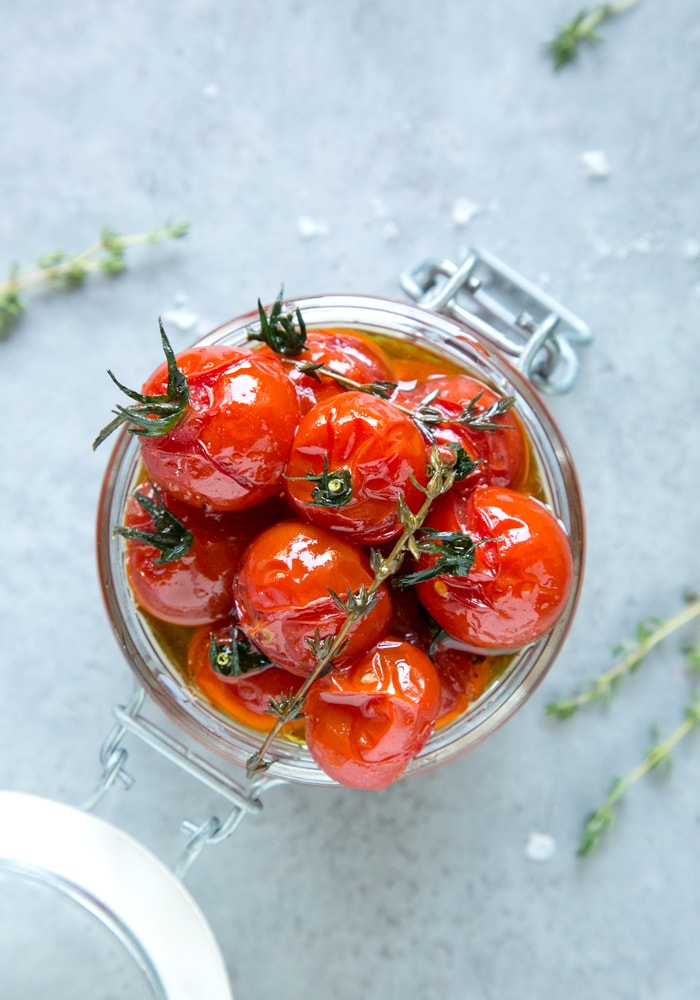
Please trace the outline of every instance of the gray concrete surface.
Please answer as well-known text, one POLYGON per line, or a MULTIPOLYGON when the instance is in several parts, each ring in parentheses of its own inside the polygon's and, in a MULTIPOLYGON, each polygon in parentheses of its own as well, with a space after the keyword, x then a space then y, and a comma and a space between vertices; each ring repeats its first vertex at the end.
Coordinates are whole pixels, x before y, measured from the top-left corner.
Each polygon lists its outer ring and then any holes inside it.
MULTIPOLYGON (((115 400, 106 367, 135 383, 158 361, 155 317, 180 309, 177 344, 275 294, 282 280, 289 295, 354 290, 396 296, 398 271, 427 255, 454 255, 470 241, 497 253, 585 316, 596 334, 575 393, 551 403, 576 459, 586 504, 589 536, 587 575, 577 619, 561 658, 531 701, 502 731, 459 762, 376 794, 285 787, 270 793, 262 817, 245 821, 232 840, 199 859, 186 881, 219 938, 237 999, 470 1000, 690 1000, 700 994, 698 735, 679 746, 670 778, 644 781, 629 795, 598 855, 583 863, 574 856, 582 818, 647 750, 652 724, 670 732, 680 719, 690 691, 675 639, 627 683, 609 710, 599 706, 563 725, 545 718, 543 706, 610 664, 610 652, 647 615, 671 615, 698 577, 700 248, 700 9, 694 0, 648 1, 604 28, 605 42, 557 76, 542 55, 542 43, 578 6, 568 0, 419 3, 415 0, 192 3, 30 0, 2 6, 0 41, 0 264, 28 263, 48 249, 87 247, 105 222, 132 233, 174 217, 192 220, 187 241, 131 254, 129 271, 115 280, 98 277, 75 294, 38 293, 12 337, 0 345, 0 517, 0 785, 78 804, 93 785, 111 706, 127 697, 131 680, 103 613, 94 564, 94 511, 107 451, 92 455, 89 442, 115 400), (532 834, 545 834, 554 851, 546 861, 532 860, 532 834), (604 176, 591 176, 591 151, 605 154, 604 176)), ((139 747, 133 749, 134 789, 113 792, 99 813, 129 830, 169 863, 181 850, 180 816, 203 819, 217 806, 210 795, 139 747)), ((51 948, 18 918, 10 893, 0 906, 0 996, 35 1000, 45 989, 12 982, 20 948, 51 948)), ((74 960, 59 948, 51 997, 77 997, 74 960)), ((108 965, 103 996, 125 995, 108 965)))

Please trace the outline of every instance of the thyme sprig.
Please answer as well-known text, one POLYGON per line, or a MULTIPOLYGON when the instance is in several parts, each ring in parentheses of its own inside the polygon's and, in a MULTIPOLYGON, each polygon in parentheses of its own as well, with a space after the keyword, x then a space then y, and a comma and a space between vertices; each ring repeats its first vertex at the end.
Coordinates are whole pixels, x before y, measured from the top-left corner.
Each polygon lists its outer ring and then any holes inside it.
POLYGON ((300 372, 320 381, 320 376, 324 375, 346 389, 367 393, 391 402, 394 407, 411 418, 426 435, 432 441, 431 428, 441 425, 457 424, 474 430, 488 432, 514 428, 510 425, 499 423, 497 418, 508 412, 515 403, 515 396, 502 397, 481 411, 477 408, 485 390, 481 391, 466 404, 459 415, 452 420, 448 418, 438 409, 431 405, 437 397, 438 390, 428 394, 416 408, 406 406, 393 397, 398 386, 396 382, 381 380, 365 383, 361 383, 336 371, 331 367, 321 362, 301 361, 295 363, 295 368, 300 372))
POLYGON ((129 235, 121 235, 109 225, 103 227, 99 240, 81 252, 73 254, 63 250, 54 250, 39 257, 33 266, 21 268, 15 263, 10 265, 7 279, 0 287, 0 339, 9 336, 25 310, 24 292, 45 285, 57 290, 67 290, 81 286, 90 274, 97 272, 114 275, 125 271, 127 251, 133 246, 158 244, 166 240, 183 238, 189 231, 189 222, 175 222, 147 232, 129 235))
MULTIPOLYGON (((685 710, 683 722, 664 740, 657 736, 642 760, 626 775, 613 782, 603 803, 586 817, 577 852, 578 856, 587 857, 598 848, 602 836, 613 825, 617 806, 635 784, 649 772, 670 769, 672 751, 700 722, 700 699, 696 689, 700 674, 700 637, 682 647, 693 688, 689 702, 685 710)), ((678 630, 700 617, 700 597, 688 594, 688 603, 683 609, 666 620, 648 619, 639 626, 636 642, 619 647, 618 651, 626 649, 627 653, 612 669, 602 674, 575 696, 546 706, 547 713, 561 719, 569 718, 585 705, 601 700, 608 700, 625 675, 636 670, 654 647, 678 630)))
POLYGON ((575 60, 583 44, 593 45, 600 44, 603 40, 597 29, 605 22, 624 13, 637 4, 640 0, 618 0, 618 2, 601 4, 590 10, 584 8, 568 22, 559 28, 554 38, 545 43, 545 49, 552 60, 553 68, 557 71, 575 60))
POLYGON ((650 652, 665 639, 700 615, 700 598, 695 598, 680 611, 666 620, 647 619, 638 626, 636 642, 619 647, 614 652, 619 654, 626 650, 626 654, 611 668, 587 683, 584 688, 571 697, 546 704, 545 710, 548 715, 561 719, 567 719, 584 706, 599 701, 609 701, 625 676, 638 670, 650 652))
POLYGON ((578 857, 585 857, 591 854, 599 847, 602 835, 614 824, 616 807, 638 781, 652 770, 669 770, 672 760, 671 753, 678 743, 690 733, 700 722, 700 698, 694 696, 686 708, 683 721, 665 740, 655 739, 651 746, 641 761, 624 777, 616 779, 611 786, 603 803, 587 816, 577 850, 578 857))
POLYGON ((455 468, 458 458, 445 461, 435 446, 431 452, 428 481, 425 487, 416 484, 425 497, 418 511, 412 512, 402 498, 397 505, 397 514, 403 529, 388 555, 384 556, 376 549, 372 550, 370 562, 374 575, 370 584, 353 593, 348 591, 344 598, 331 590, 331 598, 344 612, 345 618, 334 636, 321 637, 318 631, 307 640, 315 655, 316 663, 296 694, 286 700, 283 709, 278 704, 272 708, 278 718, 258 751, 250 757, 247 763, 248 776, 252 777, 267 770, 271 763, 265 759, 269 749, 284 724, 300 714, 307 694, 313 683, 333 666, 333 660, 341 653, 347 642, 350 630, 355 623, 372 609, 379 598, 378 592, 380 585, 397 572, 407 551, 415 551, 415 535, 420 530, 433 502, 451 488, 455 481, 455 468))

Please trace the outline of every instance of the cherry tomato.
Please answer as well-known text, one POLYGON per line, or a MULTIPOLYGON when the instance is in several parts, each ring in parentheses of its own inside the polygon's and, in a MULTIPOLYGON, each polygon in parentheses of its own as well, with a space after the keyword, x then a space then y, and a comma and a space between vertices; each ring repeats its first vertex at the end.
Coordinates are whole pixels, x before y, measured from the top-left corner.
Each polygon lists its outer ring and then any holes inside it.
MULTIPOLYGON (((368 588, 375 578, 367 556, 359 547, 321 528, 294 520, 286 520, 266 529, 251 542, 242 559, 234 588, 235 603, 240 626, 251 641, 277 664, 296 674, 307 676, 318 661, 309 643, 318 631, 320 637, 335 636, 347 618, 329 593, 329 587, 343 600, 348 590, 356 594, 361 586, 368 588)), ((348 645, 335 662, 342 663, 365 650, 385 634, 391 614, 391 602, 387 588, 381 585, 375 606, 350 626, 348 645)))
MULTIPOLYGON (((191 638, 188 653, 188 672, 194 683, 213 705, 226 714, 257 730, 267 732, 275 725, 275 717, 269 710, 270 702, 296 693, 304 680, 276 666, 269 666, 251 670, 237 676, 224 676, 212 668, 209 655, 211 636, 218 642, 224 641, 230 636, 230 624, 216 623, 199 628, 191 638)), ((291 722, 283 730, 288 734, 297 730, 302 735, 303 723, 291 722)))
MULTIPOLYGON (((188 381, 189 400, 185 413, 173 429, 159 436, 142 438, 143 462, 152 480, 165 491, 193 505, 220 511, 243 509, 254 505, 278 492, 299 416, 296 394, 281 363, 258 353, 222 346, 191 348, 177 356, 177 365, 188 381)), ((157 369, 144 385, 143 395, 150 397, 166 394, 169 373, 165 364, 157 369)))
MULTIPOLYGON (((360 333, 344 329, 309 330, 306 335, 306 346, 301 353, 293 358, 293 362, 310 362, 330 367, 337 373, 362 384, 378 381, 393 381, 393 373, 391 363, 382 348, 360 333)), ((317 403, 343 392, 345 388, 323 373, 314 378, 289 365, 288 373, 297 393, 302 415, 317 403)), ((275 354, 269 347, 262 347, 260 353, 270 357, 275 354)))
POLYGON ((306 740, 310 752, 321 768, 335 780, 346 786, 365 789, 382 789, 398 778, 412 758, 419 752, 432 732, 440 703, 440 683, 435 668, 426 655, 407 643, 388 637, 344 667, 334 669, 311 686, 305 702, 306 740))
POLYGON ((252 534, 260 530, 279 516, 281 504, 276 498, 240 514, 206 512, 162 493, 147 483, 141 485, 130 498, 126 507, 124 523, 117 531, 126 536, 126 569, 137 603, 145 610, 161 620, 175 624, 191 626, 203 624, 230 613, 233 608, 233 584, 238 564, 252 534))
POLYGON ((479 461, 477 469, 465 482, 464 488, 469 489, 478 482, 511 487, 517 487, 525 481, 529 463, 528 446, 522 426, 512 408, 503 413, 488 411, 500 403, 503 407, 503 400, 483 382, 465 375, 429 379, 419 383, 415 388, 396 392, 392 397, 395 401, 415 409, 431 394, 437 392, 436 398, 425 404, 440 415, 442 422, 431 429, 439 446, 461 445, 470 457, 479 461), (485 424, 489 429, 480 429, 485 424))
POLYGON ((401 495, 411 510, 418 510, 425 496, 414 483, 425 485, 427 476, 428 451, 425 439, 412 420, 387 401, 366 393, 349 391, 318 404, 303 417, 294 440, 285 474, 285 486, 289 501, 301 517, 364 544, 375 544, 389 540, 400 533, 401 526, 397 513, 397 503, 401 495))
MULTIPOLYGON (((478 649, 506 650, 518 648, 539 639, 552 628, 564 609, 571 589, 573 573, 572 557, 567 535, 552 513, 538 500, 503 487, 479 486, 467 497, 451 491, 437 502, 425 522, 426 526, 441 532, 453 532, 469 536, 476 545, 473 566, 466 575, 444 575, 417 584, 418 596, 434 619, 451 635, 478 649)), ((435 566, 439 555, 427 554, 416 563, 419 572, 435 566)))

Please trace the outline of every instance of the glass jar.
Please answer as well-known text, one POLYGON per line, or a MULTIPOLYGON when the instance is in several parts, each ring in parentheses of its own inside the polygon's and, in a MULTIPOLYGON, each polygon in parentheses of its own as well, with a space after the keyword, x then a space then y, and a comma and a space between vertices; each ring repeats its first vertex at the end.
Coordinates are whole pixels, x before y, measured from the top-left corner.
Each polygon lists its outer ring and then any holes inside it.
MULTIPOLYGON (((566 608, 553 629, 542 638, 517 652, 503 673, 465 713, 437 730, 403 773, 408 776, 435 768, 469 751, 501 726, 529 697, 551 667, 567 634, 580 590, 584 552, 584 522, 580 492, 569 451, 553 419, 532 384, 483 333, 480 322, 460 322, 417 305, 364 295, 327 295, 293 300, 309 329, 333 327, 361 331, 425 348, 492 386, 499 393, 516 397, 515 409, 528 435, 532 459, 541 479, 542 496, 566 530, 570 541, 574 567, 573 584, 566 608)), ((122 430, 109 461, 99 504, 97 546, 100 578, 109 616, 123 651, 141 686, 159 707, 186 734, 220 756, 242 767, 259 748, 263 737, 214 709, 168 660, 151 628, 135 607, 125 570, 123 540, 114 534, 114 527, 122 523, 126 503, 138 479, 140 460, 138 438, 122 430)), ((315 763, 305 745, 279 737, 269 751, 269 777, 302 784, 327 785, 334 783, 315 763)), ((202 345, 225 343, 237 346, 246 343, 246 331, 257 322, 257 314, 251 313, 222 325, 197 342, 202 345)))

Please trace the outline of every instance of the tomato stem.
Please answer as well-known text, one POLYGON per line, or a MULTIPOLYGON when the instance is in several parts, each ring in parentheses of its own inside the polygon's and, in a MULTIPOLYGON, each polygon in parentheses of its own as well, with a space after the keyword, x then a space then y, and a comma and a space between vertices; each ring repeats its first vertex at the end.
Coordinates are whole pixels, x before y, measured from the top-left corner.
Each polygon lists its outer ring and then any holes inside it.
POLYGON ((260 321, 260 329, 248 329, 247 334, 248 340, 259 340, 263 342, 275 352, 287 357, 296 357, 303 351, 306 343, 306 327, 300 311, 298 307, 283 315, 283 289, 282 287, 276 299, 271 307, 269 317, 266 313, 260 299, 258 299, 258 313, 260 321))
POLYGON ((146 437, 160 437, 174 429, 186 413, 189 403, 189 386, 185 375, 179 370, 174 352, 165 332, 162 321, 158 318, 162 346, 166 358, 168 378, 165 395, 147 395, 128 388, 117 379, 109 369, 108 374, 117 387, 137 404, 129 407, 118 405, 114 408, 115 418, 101 430, 92 445, 94 450, 114 431, 124 424, 133 424, 129 429, 131 433, 146 437))
POLYGON ((153 498, 138 491, 133 492, 133 497, 150 517, 153 523, 153 530, 138 529, 134 527, 119 525, 114 528, 114 533, 132 541, 142 542, 159 550, 161 554, 155 558, 155 562, 161 564, 177 561, 189 552, 195 537, 176 516, 166 506, 158 489, 151 483, 153 498))

